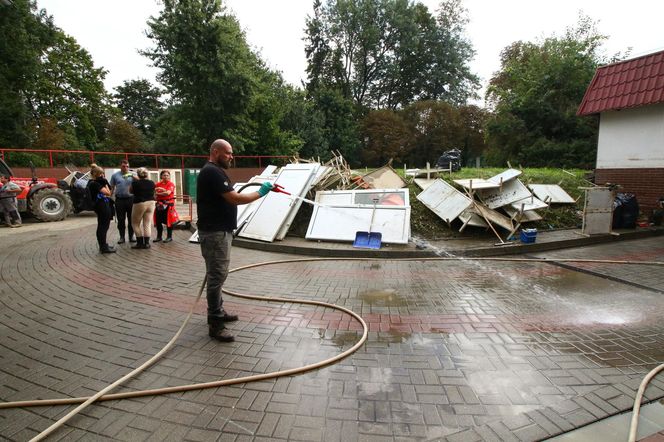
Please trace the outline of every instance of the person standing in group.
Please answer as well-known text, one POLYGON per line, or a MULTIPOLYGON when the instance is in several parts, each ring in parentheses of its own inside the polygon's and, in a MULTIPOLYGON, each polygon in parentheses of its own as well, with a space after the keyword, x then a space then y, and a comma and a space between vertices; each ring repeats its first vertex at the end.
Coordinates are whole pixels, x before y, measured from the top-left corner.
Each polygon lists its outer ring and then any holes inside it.
POLYGON ((129 190, 133 195, 132 222, 133 229, 136 235, 137 244, 131 247, 137 249, 146 249, 150 248, 151 229, 153 214, 155 207, 155 183, 148 178, 148 172, 147 168, 142 167, 137 170, 138 180, 133 180, 129 190))
POLYGON ((132 216, 133 196, 130 192, 129 189, 134 178, 133 174, 129 170, 129 160, 123 159, 120 165, 120 171, 114 173, 111 177, 110 183, 111 189, 115 196, 115 205, 117 226, 119 233, 118 245, 125 243, 125 226, 127 225, 128 234, 129 238, 129 242, 135 242, 134 237, 134 231, 132 225, 132 216))
POLYGON ((155 191, 156 193, 155 224, 157 231, 157 236, 154 242, 158 242, 162 241, 163 235, 163 224, 166 224, 167 236, 163 241, 165 243, 172 242, 173 225, 179 221, 179 216, 175 208, 175 184, 170 179, 170 172, 167 170, 162 170, 160 174, 160 180, 156 185, 155 191))
POLYGON ((266 195, 273 187, 271 183, 264 183, 257 192, 239 193, 233 190, 232 184, 225 171, 229 168, 233 157, 233 148, 227 140, 217 139, 212 144, 210 148, 209 160, 200 171, 197 181, 197 209, 198 219, 197 224, 200 245, 206 268, 207 288, 207 321, 209 328, 209 336, 221 342, 233 342, 234 338, 225 327, 225 323, 239 320, 237 315, 227 313, 223 308, 223 301, 221 295, 221 288, 227 277, 228 271, 233 230, 237 228, 237 205, 248 204, 266 195))
POLYGON ((18 210, 16 196, 21 193, 23 189, 17 184, 11 181, 10 175, 1 175, 0 180, 3 186, 0 186, 0 209, 2 212, 4 219, 6 225, 13 228, 22 226, 22 220, 18 210))
POLYGON ((104 175, 104 170, 96 164, 91 164, 90 174, 91 178, 88 182, 86 191, 88 192, 92 202, 94 211, 97 216, 97 222, 96 237, 101 254, 116 253, 115 249, 107 244, 106 238, 112 216, 113 218, 110 198, 111 194, 110 184, 106 179, 104 175))

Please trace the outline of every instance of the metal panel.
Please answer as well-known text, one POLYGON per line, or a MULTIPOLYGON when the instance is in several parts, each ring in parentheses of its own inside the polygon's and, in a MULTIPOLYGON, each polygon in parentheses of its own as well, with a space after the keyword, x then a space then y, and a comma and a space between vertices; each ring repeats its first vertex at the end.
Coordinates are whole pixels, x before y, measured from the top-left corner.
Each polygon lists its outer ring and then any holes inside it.
MULTIPOLYGON (((289 224, 288 220, 294 217, 302 202, 299 198, 292 198, 280 193, 271 192, 260 200, 257 207, 239 236, 264 241, 273 241, 282 230, 282 226, 289 224)), ((275 181, 293 195, 303 197, 309 189, 311 181, 318 167, 318 164, 290 164, 282 168, 275 181)))
POLYGON ((382 236, 382 243, 407 244, 410 232, 410 207, 388 206, 376 206, 373 222, 370 226, 374 206, 320 206, 314 208, 305 239, 340 241, 354 241, 358 231, 369 232, 380 232, 382 236))
POLYGON ((584 188, 585 192, 585 199, 583 215, 582 233, 587 235, 600 234, 607 234, 611 233, 613 216, 614 193, 608 188, 602 187, 596 187, 594 188, 584 188))
POLYGON ((549 203, 560 204, 571 204, 576 202, 569 194, 558 185, 542 184, 530 184, 528 186, 538 199, 549 203))
POLYGON ((478 193, 481 199, 488 208, 495 209, 532 196, 531 192, 528 189, 519 179, 514 179, 503 183, 502 189, 493 189, 483 190, 478 193))
POLYGON ((449 223, 459 216, 462 212, 473 204, 469 197, 463 194, 441 179, 436 179, 434 183, 421 193, 417 195, 417 199, 420 201, 442 219, 449 223))

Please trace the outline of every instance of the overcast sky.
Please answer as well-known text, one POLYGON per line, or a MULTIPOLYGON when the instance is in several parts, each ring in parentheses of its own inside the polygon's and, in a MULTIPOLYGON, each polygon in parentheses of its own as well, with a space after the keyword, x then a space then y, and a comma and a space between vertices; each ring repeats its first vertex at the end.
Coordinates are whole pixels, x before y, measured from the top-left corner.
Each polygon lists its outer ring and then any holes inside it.
MULTIPOLYGON (((470 65, 473 72, 481 77, 483 87, 495 71, 499 70, 499 54, 503 48, 517 40, 531 41, 554 34, 562 35, 566 28, 575 25, 580 11, 597 21, 600 32, 610 37, 603 47, 608 55, 625 51, 632 47, 631 57, 664 49, 664 33, 661 28, 661 21, 664 16, 664 0, 633 0, 626 2, 603 0, 564 0, 552 1, 522 0, 464 0, 470 19, 466 32, 477 54, 470 65)), ((147 59, 138 54, 137 50, 149 47, 152 42, 145 37, 146 21, 150 15, 157 16, 161 7, 156 0, 38 0, 38 6, 47 10, 54 18, 56 25, 75 38, 79 44, 90 52, 97 67, 102 66, 107 70, 106 87, 110 92, 125 80, 146 78, 154 82, 156 70, 150 67, 147 59)), ((304 30, 306 16, 312 13, 313 0, 228 0, 222 2, 236 15, 247 35, 247 40, 271 67, 282 72, 285 79, 298 86, 305 79, 304 30)), ((438 0, 423 0, 433 13, 439 4, 438 0)))

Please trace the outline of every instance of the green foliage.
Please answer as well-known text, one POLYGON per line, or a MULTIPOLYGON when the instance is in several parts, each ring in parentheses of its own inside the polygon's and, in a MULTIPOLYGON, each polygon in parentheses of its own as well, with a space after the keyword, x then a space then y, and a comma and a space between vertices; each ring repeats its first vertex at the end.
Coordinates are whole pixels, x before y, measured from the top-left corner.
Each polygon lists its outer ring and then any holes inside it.
POLYGON ((189 112, 185 105, 180 105, 176 104, 170 106, 157 118, 154 142, 154 151, 164 153, 207 154, 206 140, 200 137, 197 129, 188 118, 189 112))
POLYGON ((41 59, 41 64, 34 87, 26 93, 33 115, 44 118, 50 118, 58 122, 60 128, 72 128, 80 144, 90 148, 95 148, 103 137, 105 127, 111 112, 103 82, 106 72, 101 68, 95 68, 90 54, 78 45, 75 39, 56 29, 54 41, 46 50, 41 59))
POLYGON ((596 118, 576 117, 576 111, 597 66, 604 61, 597 50, 605 37, 597 33, 593 22, 582 16, 576 28, 568 30, 564 37, 549 37, 538 43, 516 42, 504 49, 501 55, 501 69, 491 80, 486 96, 494 109, 494 114, 487 124, 487 136, 489 147, 487 158, 493 165, 503 165, 505 161, 519 162, 533 166, 543 165, 588 167, 594 161, 598 124, 596 118))
POLYGON ((420 101, 412 104, 401 111, 401 113, 411 129, 412 136, 408 144, 408 154, 404 160, 409 164, 423 167, 427 161, 433 166, 442 153, 453 148, 462 150, 463 158, 467 160, 483 154, 485 147, 482 130, 487 116, 486 112, 474 105, 460 106, 454 106, 444 102, 430 101, 420 101))
POLYGON ((124 80, 123 85, 116 87, 116 93, 113 97, 115 103, 126 119, 129 122, 139 129, 145 137, 150 138, 154 136, 155 129, 154 125, 156 120, 163 111, 164 105, 160 100, 163 92, 158 88, 153 86, 148 80, 142 79, 136 80, 124 80))
POLYGON ((12 167, 29 167, 31 162, 36 167, 49 167, 49 163, 48 159, 44 156, 36 153, 22 152, 9 152, 5 154, 5 161, 12 167))
POLYGON ((27 93, 32 89, 40 68, 40 55, 50 45, 54 35, 54 29, 51 18, 42 10, 37 12, 36 2, 31 0, 12 0, 11 5, 0 5, 0 75, 0 145, 8 147, 22 147, 30 145, 31 129, 28 123, 31 117, 29 106, 25 99, 27 93))
POLYGON ((109 150, 131 152, 145 152, 145 142, 143 133, 131 123, 120 117, 114 117, 109 121, 106 134, 106 138, 104 142, 105 149, 109 150))
POLYGON ((434 17, 423 4, 401 0, 328 0, 324 5, 318 0, 314 2, 314 15, 308 18, 305 33, 308 78, 307 89, 312 96, 318 89, 334 89, 361 108, 395 108, 406 105, 418 99, 446 100, 461 104, 472 96, 479 80, 468 70, 467 63, 473 55, 472 46, 463 36, 466 13, 459 0, 448 0, 441 3, 438 17, 434 17))
POLYGON ((386 164, 391 158, 398 161, 404 159, 407 153, 407 146, 409 141, 412 137, 411 131, 404 119, 394 111, 388 110, 379 110, 377 111, 370 111, 363 121, 362 132, 364 141, 363 156, 363 164, 367 166, 380 166, 386 164))
POLYGON ((247 44, 238 22, 233 16, 224 14, 219 0, 188 0, 184 1, 164 0, 164 6, 159 16, 148 21, 148 36, 155 42, 155 49, 143 51, 161 71, 158 76, 159 81, 164 85, 173 102, 182 105, 177 111, 190 122, 197 132, 196 138, 202 139, 206 148, 214 139, 224 136, 235 142, 228 134, 239 130, 246 117, 250 105, 253 82, 252 74, 256 59, 247 44))

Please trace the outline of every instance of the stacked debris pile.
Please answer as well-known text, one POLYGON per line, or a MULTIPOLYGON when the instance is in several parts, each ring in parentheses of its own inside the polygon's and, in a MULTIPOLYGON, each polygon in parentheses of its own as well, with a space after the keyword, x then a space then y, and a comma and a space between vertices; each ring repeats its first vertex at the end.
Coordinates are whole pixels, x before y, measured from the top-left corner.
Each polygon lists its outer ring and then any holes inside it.
MULTIPOLYGON (((449 175, 449 171, 430 171, 425 175, 413 174, 410 183, 388 164, 375 170, 362 172, 353 171, 340 154, 335 153, 328 163, 312 160, 294 159, 292 163, 280 168, 269 166, 259 175, 252 177, 248 183, 261 183, 265 181, 280 185, 291 194, 271 193, 251 204, 238 207, 238 228, 235 234, 241 238, 269 242, 282 240, 289 234, 315 241, 354 242, 361 234, 379 234, 385 244, 407 244, 414 229, 417 236, 429 239, 437 239, 464 234, 481 235, 486 233, 497 236, 501 243, 516 235, 522 226, 539 226, 558 215, 560 206, 568 206, 566 217, 577 217, 576 200, 558 185, 546 184, 524 184, 521 180, 522 171, 510 168, 485 179, 477 177, 467 178, 471 169, 449 175), (439 179, 438 175, 444 175, 448 180, 439 179)), ((235 189, 239 190, 245 183, 237 183, 235 189)))
MULTIPOLYGON (((383 167, 363 175, 353 172, 340 154, 335 153, 330 161, 324 164, 311 160, 295 159, 293 163, 278 169, 274 166, 269 166, 261 174, 250 179, 249 183, 261 183, 267 181, 281 186, 292 195, 270 192, 267 196, 247 205, 238 207, 238 227, 235 234, 242 238, 269 242, 283 240, 295 223, 295 232, 311 240, 353 242, 358 232, 379 232, 384 243, 406 244, 410 236, 410 205, 407 184, 389 164, 383 167), (308 218, 307 231, 302 230, 303 216, 308 218), (303 203, 309 206, 298 216, 303 203)), ((248 183, 238 183, 234 188, 239 189, 248 183)))
POLYGON ((523 172, 515 169, 508 169, 488 179, 476 178, 453 180, 455 186, 439 178, 435 179, 414 178, 414 182, 423 190, 416 198, 431 210, 451 227, 454 220, 461 221, 460 233, 469 226, 490 229, 501 242, 512 237, 523 224, 542 220, 542 216, 536 210, 546 209, 552 204, 572 204, 576 201, 557 185, 526 185, 518 178, 523 172), (543 200, 536 195, 543 196, 543 200))

